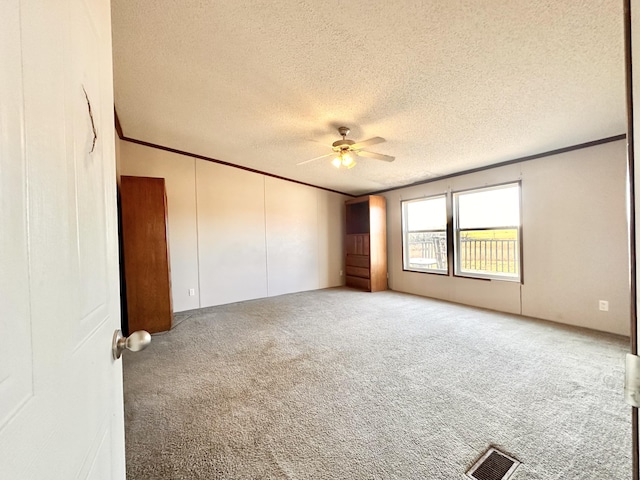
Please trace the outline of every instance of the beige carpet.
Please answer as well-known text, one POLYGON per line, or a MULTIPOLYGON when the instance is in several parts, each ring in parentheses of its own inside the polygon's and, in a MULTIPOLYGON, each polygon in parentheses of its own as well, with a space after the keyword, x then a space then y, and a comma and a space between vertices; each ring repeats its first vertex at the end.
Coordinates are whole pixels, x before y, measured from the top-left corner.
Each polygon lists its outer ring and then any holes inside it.
POLYGON ((127 466, 128 480, 158 479, 465 479, 464 472, 492 444, 523 461, 512 479, 621 480, 631 478, 630 409, 623 403, 623 370, 627 339, 393 292, 366 293, 342 288, 301 293, 204 309, 176 315, 180 323, 169 333, 154 335, 151 347, 142 352, 124 354, 127 466))

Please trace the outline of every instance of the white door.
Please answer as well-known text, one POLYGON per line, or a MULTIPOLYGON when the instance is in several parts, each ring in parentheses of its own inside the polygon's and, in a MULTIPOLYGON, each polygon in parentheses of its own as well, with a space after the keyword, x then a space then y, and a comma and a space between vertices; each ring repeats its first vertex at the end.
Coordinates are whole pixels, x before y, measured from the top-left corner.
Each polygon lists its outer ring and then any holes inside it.
POLYGON ((8 480, 71 479, 123 479, 125 475, 121 361, 111 360, 111 340, 115 329, 119 328, 119 304, 110 13, 110 0, 1 0, 0 15, 0 478, 8 480), (94 135, 87 97, 90 103, 97 138, 94 146, 94 135))

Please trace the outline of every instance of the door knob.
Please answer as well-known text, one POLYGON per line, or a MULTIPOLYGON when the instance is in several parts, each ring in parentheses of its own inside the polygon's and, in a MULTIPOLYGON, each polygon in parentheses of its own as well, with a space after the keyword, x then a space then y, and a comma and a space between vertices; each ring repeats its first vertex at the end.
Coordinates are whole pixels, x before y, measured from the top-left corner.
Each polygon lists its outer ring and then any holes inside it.
POLYGON ((135 352, 145 349, 151 343, 151 336, 148 332, 143 330, 137 331, 126 337, 123 336, 121 330, 116 330, 113 337, 112 348, 113 356, 115 360, 120 359, 122 352, 126 349, 135 352))

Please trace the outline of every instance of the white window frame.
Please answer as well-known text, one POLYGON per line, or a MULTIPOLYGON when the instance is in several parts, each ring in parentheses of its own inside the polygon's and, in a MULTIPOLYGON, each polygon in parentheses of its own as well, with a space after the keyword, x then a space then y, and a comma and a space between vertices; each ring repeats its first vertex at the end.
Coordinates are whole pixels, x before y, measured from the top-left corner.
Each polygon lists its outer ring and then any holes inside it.
POLYGON ((522 283, 523 276, 522 271, 522 204, 521 200, 522 194, 521 181, 507 183, 465 190, 452 193, 453 212, 454 258, 454 276, 469 278, 473 278, 515 282, 522 283), (462 252, 461 239, 460 233, 466 231, 495 230, 511 230, 516 229, 516 237, 514 249, 514 263, 517 269, 516 274, 506 273, 488 273, 473 271, 463 271, 461 263, 462 252), (518 225, 504 225, 488 227, 467 228, 463 229, 459 228, 459 196, 512 187, 518 187, 518 198, 519 220, 518 225))
POLYGON ((401 201, 402 221, 402 237, 403 259, 403 270, 412 272, 427 273, 442 275, 449 275, 449 258, 448 251, 449 247, 448 234, 448 225, 445 224, 444 228, 440 229, 433 229, 408 231, 408 204, 427 201, 438 199, 444 199, 445 203, 445 218, 448 218, 448 204, 447 193, 401 201), (409 249, 409 233, 445 233, 444 254, 444 268, 437 267, 435 268, 422 268, 410 266, 409 249))

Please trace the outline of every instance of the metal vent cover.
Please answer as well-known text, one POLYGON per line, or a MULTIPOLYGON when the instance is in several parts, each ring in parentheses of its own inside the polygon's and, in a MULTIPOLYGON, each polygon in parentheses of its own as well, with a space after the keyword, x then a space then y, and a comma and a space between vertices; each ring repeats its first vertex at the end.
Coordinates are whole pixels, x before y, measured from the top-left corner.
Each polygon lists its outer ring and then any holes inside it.
POLYGON ((470 478, 476 480, 507 480, 521 463, 517 460, 503 453, 492 447, 476 462, 466 474, 470 478))

